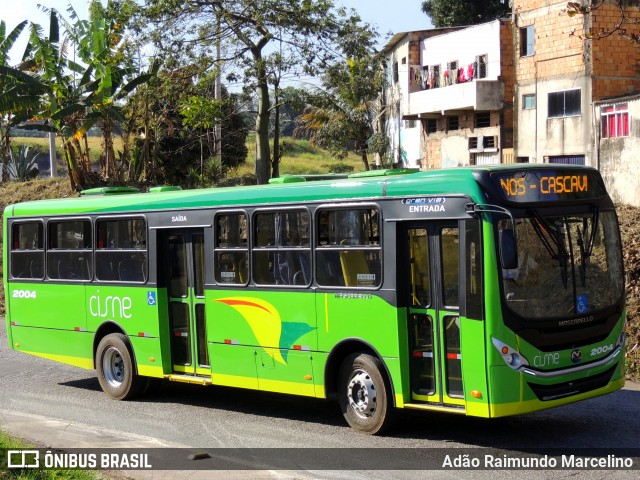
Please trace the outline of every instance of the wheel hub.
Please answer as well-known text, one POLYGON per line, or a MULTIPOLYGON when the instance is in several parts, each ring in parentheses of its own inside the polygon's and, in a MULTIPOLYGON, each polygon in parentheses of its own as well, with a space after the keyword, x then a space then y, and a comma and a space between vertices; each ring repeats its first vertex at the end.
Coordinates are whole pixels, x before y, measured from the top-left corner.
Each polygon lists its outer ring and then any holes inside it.
POLYGON ((362 418, 368 418, 372 416, 376 409, 377 395, 375 386, 369 374, 365 371, 361 370, 357 370, 354 374, 349 383, 347 389, 347 395, 349 404, 356 414, 362 418))
POLYGON ((123 359, 119 351, 115 347, 111 346, 105 352, 103 356, 103 370, 106 381, 114 388, 118 388, 123 382, 125 373, 125 368, 123 359))

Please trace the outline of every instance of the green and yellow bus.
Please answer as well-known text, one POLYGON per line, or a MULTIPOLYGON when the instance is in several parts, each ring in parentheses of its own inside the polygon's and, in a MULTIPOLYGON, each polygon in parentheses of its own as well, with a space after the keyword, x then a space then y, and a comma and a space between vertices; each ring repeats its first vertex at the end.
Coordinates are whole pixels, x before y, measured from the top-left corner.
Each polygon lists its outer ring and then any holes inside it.
POLYGON ((88 191, 79 198, 21 203, 7 207, 4 213, 4 284, 7 302, 6 324, 10 346, 16 350, 95 371, 103 390, 114 399, 129 399, 151 391, 162 379, 205 385, 217 385, 336 399, 348 423, 358 431, 375 434, 389 426, 398 408, 436 410, 482 417, 500 417, 558 406, 612 392, 624 386, 625 294, 620 235, 615 210, 597 170, 573 166, 515 164, 424 172, 400 170, 378 171, 320 180, 286 175, 270 185, 185 191, 163 186, 146 193, 132 193, 126 188, 110 187, 88 191))

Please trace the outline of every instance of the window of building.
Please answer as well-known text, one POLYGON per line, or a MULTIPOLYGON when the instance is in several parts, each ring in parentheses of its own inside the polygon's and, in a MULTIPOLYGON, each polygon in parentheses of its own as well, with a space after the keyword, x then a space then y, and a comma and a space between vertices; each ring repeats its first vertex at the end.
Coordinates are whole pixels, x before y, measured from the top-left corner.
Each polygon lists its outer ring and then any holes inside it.
POLYGON ((406 57, 403 57, 401 61, 401 62, 404 66, 407 62, 407 61, 406 57))
POLYGON ((483 136, 483 148, 486 149, 493 149, 497 148, 497 136, 494 136, 491 135, 487 136, 483 136))
POLYGON ((316 277, 319 285, 346 287, 377 288, 381 285, 381 249, 380 236, 381 232, 380 217, 378 210, 374 208, 322 209, 317 214, 318 241, 316 251, 316 277))
POLYGON ((457 116, 447 116, 447 130, 458 130, 459 128, 459 117, 457 116))
POLYGON ((416 126, 416 121, 413 119, 405 119, 404 122, 404 128, 408 129, 417 127, 416 126))
POLYGON ((578 165, 585 166, 585 155, 562 155, 560 156, 549 156, 545 157, 545 162, 553 164, 563 164, 578 165))
POLYGON ((427 84, 428 88, 436 88, 440 87, 440 65, 430 65, 429 68, 429 72, 427 80, 427 84))
POLYGON ((468 147, 470 150, 473 149, 477 149, 478 147, 478 137, 469 137, 468 140, 468 147))
POLYGON ((44 253, 43 230, 43 224, 40 222, 23 222, 12 224, 12 239, 10 261, 11 261, 10 272, 13 279, 42 279, 44 276, 44 263, 45 257, 44 253))
POLYGON ((490 112, 477 112, 475 115, 474 121, 475 128, 481 128, 490 127, 491 123, 490 122, 490 112))
POLYGON ((525 27, 520 28, 520 56, 530 56, 534 55, 534 25, 530 25, 525 27))
POLYGON ((96 278, 101 281, 112 281, 142 283, 147 280, 147 233, 145 220, 141 218, 129 218, 127 219, 105 219, 96 221, 97 241, 95 259, 96 278))
POLYGON ((525 156, 518 156, 516 160, 516 163, 529 163, 529 157, 525 156))
POLYGON ((433 133, 437 132, 437 119, 427 119, 426 122, 426 132, 429 133, 433 133))
POLYGON ((257 213, 254 218, 253 261, 253 273, 255 283, 263 285, 285 285, 308 286, 311 281, 311 260, 309 228, 310 224, 310 216, 307 210, 284 211, 257 213))
POLYGON ((619 104, 607 106, 603 106, 601 109, 601 138, 612 138, 629 136, 629 117, 628 104, 624 103, 625 104, 619 104))
POLYGON ((215 221, 215 235, 214 274, 216 282, 220 284, 237 285, 247 283, 249 275, 248 258, 248 221, 246 213, 242 212, 217 214, 215 221))
POLYGON ((548 94, 548 117, 552 118, 574 116, 581 114, 581 89, 575 89, 558 92, 553 92, 548 94))
POLYGON ((399 67, 397 62, 394 62, 393 65, 393 82, 396 83, 399 81, 399 67))
POLYGON ((92 279, 91 257, 92 251, 91 220, 74 220, 72 221, 49 221, 48 226, 47 276, 52 279, 86 281, 92 279))
POLYGON ((526 94, 522 96, 522 107, 524 110, 535 109, 536 107, 536 95, 534 94, 526 94))
POLYGON ((478 79, 486 78, 488 74, 488 57, 487 53, 482 55, 476 56, 475 61, 474 78, 480 78, 478 79))

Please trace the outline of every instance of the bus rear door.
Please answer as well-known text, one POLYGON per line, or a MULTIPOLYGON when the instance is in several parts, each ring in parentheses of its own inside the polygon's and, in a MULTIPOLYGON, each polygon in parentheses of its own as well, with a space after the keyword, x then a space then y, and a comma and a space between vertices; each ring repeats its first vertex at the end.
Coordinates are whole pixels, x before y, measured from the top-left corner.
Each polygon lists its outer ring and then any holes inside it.
POLYGON ((410 403, 427 404, 460 408, 465 405, 461 364, 459 291, 460 239, 458 221, 437 221, 406 225, 402 228, 403 258, 404 273, 399 277, 405 286, 405 303, 407 308, 411 397, 410 403))

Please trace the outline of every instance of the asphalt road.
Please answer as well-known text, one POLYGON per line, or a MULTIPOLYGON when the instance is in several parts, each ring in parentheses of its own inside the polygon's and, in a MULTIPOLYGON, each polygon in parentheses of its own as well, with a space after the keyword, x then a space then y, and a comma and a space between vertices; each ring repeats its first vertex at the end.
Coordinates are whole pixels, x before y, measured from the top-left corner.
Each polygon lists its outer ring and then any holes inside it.
MULTIPOLYGON (((3 323, 0 333, 0 410, 82 424, 98 430, 153 438, 166 445, 206 448, 258 447, 413 448, 446 448, 453 452, 461 448, 499 448, 515 454, 530 448, 640 448, 640 385, 631 383, 625 389, 610 395, 555 409, 521 416, 489 420, 440 413, 402 412, 396 430, 383 438, 357 434, 346 425, 336 405, 326 401, 228 388, 196 386, 168 383, 153 397, 137 401, 121 402, 109 399, 101 390, 93 371, 83 370, 12 351, 8 347, 3 323)), ((493 478, 563 478, 571 475, 566 470, 528 471, 442 471, 436 472, 308 471, 288 478, 493 478)), ((637 478, 637 472, 620 470, 611 472, 592 470, 579 472, 579 478, 637 478)))

